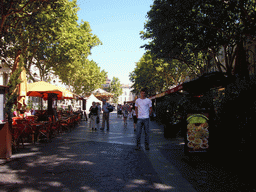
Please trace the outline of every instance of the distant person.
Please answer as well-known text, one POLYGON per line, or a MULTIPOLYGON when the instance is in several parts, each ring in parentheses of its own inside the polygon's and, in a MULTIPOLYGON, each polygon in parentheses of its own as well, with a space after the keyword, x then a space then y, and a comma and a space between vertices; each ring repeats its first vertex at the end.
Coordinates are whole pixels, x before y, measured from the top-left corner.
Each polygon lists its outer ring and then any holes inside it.
POLYGON ((24 113, 24 118, 28 116, 31 116, 32 115, 29 107, 27 107, 25 112, 24 113))
POLYGON ((108 106, 110 106, 110 104, 106 102, 106 99, 101 100, 103 101, 102 112, 103 110, 103 117, 101 130, 104 130, 105 128, 105 122, 107 125, 107 130, 109 130, 109 113, 110 113, 108 109, 108 106))
POLYGON ((101 111, 102 111, 100 102, 97 103, 98 110, 97 123, 97 128, 99 128, 100 124, 100 119, 101 111))
POLYGON ((124 105, 122 109, 124 110, 122 110, 123 116, 124 126, 127 126, 127 120, 130 109, 130 106, 125 102, 124 101, 124 105))
POLYGON ((133 105, 131 103, 129 106, 130 110, 129 111, 129 119, 130 119, 134 118, 132 116, 132 110, 131 112, 133 105))
POLYGON ((119 117, 120 105, 118 103, 117 108, 117 117, 119 117))
POLYGON ((146 98, 146 91, 145 89, 141 89, 140 94, 140 98, 135 101, 135 107, 136 117, 138 118, 137 123, 137 144, 135 149, 138 150, 142 149, 141 148, 141 136, 142 130, 144 127, 145 139, 145 149, 148 150, 149 150, 149 116, 151 115, 152 111, 152 102, 150 99, 146 98))
POLYGON ((122 115, 122 105, 120 104, 118 104, 119 108, 118 106, 118 116, 121 117, 122 115))
POLYGON ((36 113, 36 111, 33 107, 31 110, 31 115, 35 115, 36 113))
POLYGON ((134 124, 134 133, 136 130, 137 118, 135 108, 135 104, 134 102, 131 112, 134 124))
POLYGON ((90 114, 91 124, 92 130, 96 130, 96 119, 98 115, 98 107, 97 107, 95 102, 93 102, 92 105, 89 110, 91 115, 90 114))
POLYGON ((19 117, 19 113, 18 109, 15 109, 13 112, 13 117, 19 117))

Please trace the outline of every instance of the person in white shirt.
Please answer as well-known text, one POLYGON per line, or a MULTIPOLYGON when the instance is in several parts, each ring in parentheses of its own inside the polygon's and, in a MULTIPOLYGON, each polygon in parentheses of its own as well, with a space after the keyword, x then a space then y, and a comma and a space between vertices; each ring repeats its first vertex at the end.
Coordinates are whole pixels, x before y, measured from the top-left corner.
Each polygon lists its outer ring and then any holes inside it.
POLYGON ((31 116, 31 112, 29 108, 27 107, 25 112, 24 113, 24 117, 31 116))
POLYGON ((101 100, 103 101, 103 105, 102 108, 103 114, 102 127, 99 129, 104 130, 105 128, 105 121, 107 125, 107 130, 109 130, 109 113, 108 106, 111 105, 107 103, 106 100, 106 99, 101 100))
POLYGON ((136 136, 137 141, 136 150, 140 150, 141 148, 141 136, 142 130, 144 127, 145 139, 145 149, 148 150, 149 150, 149 116, 151 115, 152 111, 152 102, 150 99, 146 98, 146 91, 145 89, 141 89, 140 94, 140 98, 135 101, 135 109, 137 120, 137 138, 136 136))

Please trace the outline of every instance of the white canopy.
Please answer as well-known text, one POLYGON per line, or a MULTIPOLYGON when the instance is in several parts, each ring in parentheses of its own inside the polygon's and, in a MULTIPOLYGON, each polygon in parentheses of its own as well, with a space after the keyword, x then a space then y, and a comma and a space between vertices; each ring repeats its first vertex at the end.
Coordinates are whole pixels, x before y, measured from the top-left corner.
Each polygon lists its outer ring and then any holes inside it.
POLYGON ((101 105, 102 107, 102 101, 101 101, 98 99, 92 94, 86 99, 86 112, 88 115, 90 107, 92 106, 92 102, 99 102, 101 105))
POLYGON ((97 89, 92 92, 95 96, 102 97, 113 97, 114 94, 106 91, 102 89, 99 88, 97 89))
POLYGON ((93 93, 108 93, 108 92, 100 88, 97 89, 92 92, 93 93))

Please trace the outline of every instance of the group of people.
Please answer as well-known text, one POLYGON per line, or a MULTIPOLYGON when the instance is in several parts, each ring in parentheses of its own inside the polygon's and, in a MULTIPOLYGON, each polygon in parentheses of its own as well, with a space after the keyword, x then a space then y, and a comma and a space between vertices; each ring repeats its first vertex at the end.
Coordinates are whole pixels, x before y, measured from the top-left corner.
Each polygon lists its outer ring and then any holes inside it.
POLYGON ((33 115, 35 115, 36 111, 32 108, 31 110, 28 106, 23 114, 21 114, 21 113, 18 109, 14 110, 13 113, 13 117, 25 117, 33 115))
MULTIPOLYGON (((129 104, 126 102, 124 102, 124 105, 118 104, 117 109, 117 117, 123 117, 124 122, 124 126, 127 126, 127 120, 128 118, 132 119, 135 115, 136 117, 135 110, 135 103, 131 104, 129 104)), ((136 131, 135 124, 134 126, 134 130, 136 131)), ((134 118, 135 122, 136 125, 136 118, 134 118)))
MULTIPOLYGON (((124 126, 127 126, 127 119, 129 114, 131 114, 134 122, 134 131, 136 131, 136 150, 140 150, 141 148, 141 138, 142 130, 144 127, 145 139, 145 149, 149 151, 149 118, 152 113, 152 102, 150 99, 146 98, 146 91, 147 90, 143 89, 140 92, 140 98, 138 98, 132 106, 125 102, 123 106, 119 105, 117 107, 117 115, 118 115, 122 114, 124 123, 124 126)), ((89 110, 91 115, 91 125, 93 130, 96 130, 97 118, 98 120, 98 125, 99 123, 101 110, 103 111, 103 118, 101 130, 104 130, 105 124, 106 122, 107 124, 107 130, 109 130, 109 113, 108 106, 111 104, 106 103, 106 100, 103 100, 103 104, 102 109, 101 109, 100 104, 93 103, 89 110)))
POLYGON ((104 130, 105 128, 105 124, 107 124, 107 130, 109 130, 109 112, 108 108, 110 104, 107 103, 105 99, 103 99, 103 105, 101 109, 101 103, 97 103, 97 106, 95 101, 94 103, 93 101, 92 105, 89 110, 90 111, 90 115, 91 123, 92 130, 97 130, 97 128, 99 128, 100 121, 100 117, 101 111, 103 112, 102 127, 99 129, 104 130))

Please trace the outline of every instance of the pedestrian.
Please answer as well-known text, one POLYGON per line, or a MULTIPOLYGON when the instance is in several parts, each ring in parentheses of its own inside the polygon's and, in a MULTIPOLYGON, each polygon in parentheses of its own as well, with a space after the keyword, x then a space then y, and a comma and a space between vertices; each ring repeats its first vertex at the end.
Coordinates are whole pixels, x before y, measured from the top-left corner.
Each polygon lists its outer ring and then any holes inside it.
POLYGON ((31 115, 36 115, 36 111, 33 107, 31 110, 31 115))
POLYGON ((132 108, 131 112, 134 124, 134 133, 136 130, 137 118, 135 108, 135 104, 134 102, 132 108))
POLYGON ((102 112, 103 110, 103 117, 101 130, 104 130, 105 128, 105 121, 107 124, 107 130, 109 130, 109 113, 108 106, 110 106, 110 104, 106 102, 106 99, 101 100, 103 101, 102 112))
POLYGON ((98 114, 96 122, 97 122, 97 128, 99 128, 100 124, 100 118, 101 112, 102 108, 101 110, 101 105, 99 101, 97 104, 98 110, 98 114))
POLYGON ((137 141, 136 150, 140 150, 141 148, 141 136, 142 130, 144 127, 145 139, 145 149, 148 150, 149 150, 149 116, 151 115, 152 111, 152 102, 150 99, 146 98, 146 91, 145 89, 141 89, 140 94, 140 98, 138 98, 135 102, 135 107, 136 117, 138 118, 137 123, 137 138, 136 136, 137 141))
POLYGON ((119 116, 122 117, 122 106, 123 105, 119 104, 119 116))
POLYGON ((24 118, 30 116, 31 116, 31 112, 29 107, 27 107, 25 112, 24 113, 24 118))
POLYGON ((96 130, 96 119, 98 115, 98 107, 97 107, 95 102, 92 102, 92 105, 89 110, 90 111, 90 115, 91 123, 92 130, 96 130))
POLYGON ((13 117, 19 117, 19 110, 17 109, 16 108, 13 112, 13 117))
POLYGON ((117 108, 117 117, 121 116, 120 115, 120 105, 118 103, 117 108))
POLYGON ((132 109, 133 105, 131 103, 129 106, 129 119, 132 119, 133 117, 132 113, 132 109))
POLYGON ((124 105, 122 109, 123 109, 123 116, 124 126, 127 126, 127 120, 130 108, 128 104, 125 102, 124 101, 124 105))

